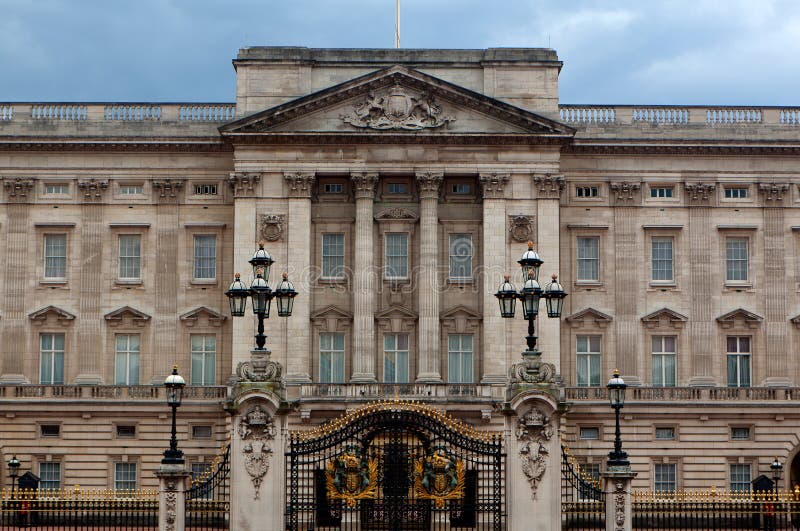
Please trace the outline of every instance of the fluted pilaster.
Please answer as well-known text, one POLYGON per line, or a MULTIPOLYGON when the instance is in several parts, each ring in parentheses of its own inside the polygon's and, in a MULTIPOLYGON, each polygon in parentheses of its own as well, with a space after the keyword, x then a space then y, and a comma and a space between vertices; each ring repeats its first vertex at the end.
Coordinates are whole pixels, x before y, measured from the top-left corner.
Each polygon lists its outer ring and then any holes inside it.
POLYGON ((416 175, 420 201, 420 254, 417 291, 419 299, 419 357, 417 382, 441 382, 440 330, 439 313, 440 306, 439 301, 440 294, 437 284, 438 226, 438 197, 443 175, 438 172, 421 172, 416 175))
MULTIPOLYGON (((25 374, 26 339, 27 319, 25 312, 25 304, 27 288, 26 281, 30 279, 27 267, 27 252, 29 248, 28 220, 29 204, 7 204, 7 216, 6 242, 4 250, 6 265, 4 273, 4 310, 2 322, 3 337, 2 344, 3 359, 0 383, 7 384, 30 383, 25 374)), ((6 184, 8 200, 12 200, 7 183, 6 184)))
MULTIPOLYGON (((103 216, 104 207, 100 204, 84 204, 81 210, 81 252, 79 318, 77 327, 78 363, 78 374, 75 379, 76 384, 99 384, 104 382, 100 371, 103 365, 103 352, 101 307, 103 283, 98 281, 101 276, 103 260, 102 254, 103 216)), ((101 188, 95 188, 93 192, 91 187, 85 185, 82 189, 86 202, 101 188)), ((107 188, 107 183, 102 189, 107 188)))

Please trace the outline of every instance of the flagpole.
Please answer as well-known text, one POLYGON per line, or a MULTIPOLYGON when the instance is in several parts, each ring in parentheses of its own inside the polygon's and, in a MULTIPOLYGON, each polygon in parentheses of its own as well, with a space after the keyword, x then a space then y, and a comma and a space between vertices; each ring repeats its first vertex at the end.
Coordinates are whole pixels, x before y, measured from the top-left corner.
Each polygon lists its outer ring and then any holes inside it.
POLYGON ((395 48, 400 48, 400 0, 396 0, 396 6, 395 29, 395 48))

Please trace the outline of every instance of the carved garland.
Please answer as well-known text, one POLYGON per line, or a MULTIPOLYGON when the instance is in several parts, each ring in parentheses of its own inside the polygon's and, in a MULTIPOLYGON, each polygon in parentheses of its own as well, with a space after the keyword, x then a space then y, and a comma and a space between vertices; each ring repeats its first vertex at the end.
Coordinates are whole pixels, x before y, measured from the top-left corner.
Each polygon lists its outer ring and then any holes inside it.
POLYGON ((177 486, 175 481, 168 481, 166 486, 165 503, 166 519, 165 531, 176 531, 177 509, 177 486))
POLYGON ((261 406, 256 406, 240 419, 238 430, 239 435, 243 441, 247 441, 243 449, 245 469, 250 477, 254 487, 254 499, 259 499, 260 493, 260 486, 270 467, 270 459, 273 452, 268 443, 275 438, 276 430, 273 421, 261 406))
POLYGON ((538 486, 546 471, 549 452, 547 445, 553 434, 553 427, 549 419, 536 408, 533 408, 519 419, 516 435, 520 444, 519 448, 522 470, 531 486, 533 499, 535 500, 538 486))
POLYGON ((615 482, 614 505, 615 516, 614 514, 615 531, 624 531, 625 518, 626 514, 626 495, 624 482, 620 481, 615 482))

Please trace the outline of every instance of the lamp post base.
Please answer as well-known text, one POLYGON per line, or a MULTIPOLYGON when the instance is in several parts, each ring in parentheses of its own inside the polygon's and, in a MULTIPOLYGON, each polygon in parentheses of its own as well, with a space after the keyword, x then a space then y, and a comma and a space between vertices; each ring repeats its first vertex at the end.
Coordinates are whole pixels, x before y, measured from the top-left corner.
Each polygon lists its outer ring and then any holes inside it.
POLYGON ((184 453, 180 450, 171 450, 169 449, 164 451, 164 458, 162 458, 161 463, 164 465, 185 465, 184 453))

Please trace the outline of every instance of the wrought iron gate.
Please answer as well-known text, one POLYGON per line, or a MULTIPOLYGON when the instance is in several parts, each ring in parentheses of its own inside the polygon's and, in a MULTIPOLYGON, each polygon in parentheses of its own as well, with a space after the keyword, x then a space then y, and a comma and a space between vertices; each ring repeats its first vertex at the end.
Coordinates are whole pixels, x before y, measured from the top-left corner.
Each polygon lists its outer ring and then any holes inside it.
POLYGON ((426 405, 411 402, 387 401, 367 405, 315 430, 292 433, 286 457, 286 527, 290 531, 323 529, 377 531, 399 531, 467 529, 503 531, 506 524, 505 493, 505 457, 501 434, 496 432, 481 432, 426 405))
POLYGON ((230 529, 230 445, 226 445, 221 453, 210 465, 207 472, 199 477, 193 478, 191 488, 186 491, 186 530, 230 529))
POLYGON ((562 446, 561 492, 562 502, 562 530, 605 530, 606 494, 602 489, 599 479, 583 471, 580 466, 569 453, 566 447, 562 446))

